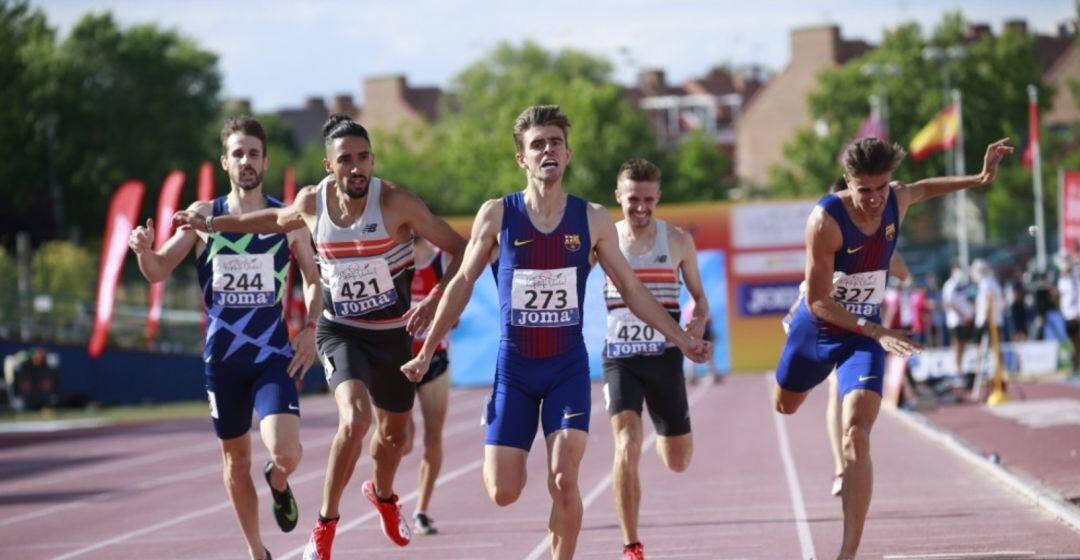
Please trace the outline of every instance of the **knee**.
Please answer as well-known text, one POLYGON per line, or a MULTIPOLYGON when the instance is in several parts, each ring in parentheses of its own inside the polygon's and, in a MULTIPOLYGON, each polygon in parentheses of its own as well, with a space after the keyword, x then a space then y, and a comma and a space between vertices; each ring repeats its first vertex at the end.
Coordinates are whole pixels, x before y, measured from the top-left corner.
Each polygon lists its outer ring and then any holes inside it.
POLYGON ((677 473, 681 473, 687 470, 690 464, 691 452, 670 452, 660 453, 660 457, 665 466, 670 470, 677 473))
POLYGON ((371 422, 371 416, 358 410, 354 410, 349 413, 341 417, 339 424, 339 431, 349 442, 360 442, 366 434, 370 428, 371 422))
POLYGON ((224 453, 223 461, 224 473, 227 478, 236 478, 246 476, 250 476, 251 462, 251 458, 249 453, 237 452, 224 453))
POLYGON ((616 460, 618 463, 635 465, 639 463, 641 454, 641 444, 639 440, 624 435, 617 438, 615 451, 616 455, 616 460))
POLYGON ((777 398, 774 402, 775 411, 781 414, 788 415, 794 414, 798 410, 800 403, 788 401, 782 398, 777 398))
POLYGON ((425 431, 424 439, 425 453, 429 453, 434 452, 441 453, 442 449, 442 436, 441 431, 425 431))
POLYGON ((302 446, 297 444, 293 450, 285 451, 276 451, 272 454, 271 458, 274 464, 288 476, 297 469, 302 456, 302 446))
POLYGON ((869 460, 869 450, 870 446, 869 437, 869 430, 864 426, 857 424, 853 424, 847 428, 844 434, 843 441, 843 447, 845 458, 850 462, 857 462, 869 460))
POLYGON ((549 476, 549 491, 554 501, 562 503, 570 503, 580 498, 577 476, 572 476, 565 472, 557 472, 549 476))
POLYGON ((400 425, 394 425, 390 422, 384 422, 377 427, 380 444, 387 447, 404 449, 409 439, 408 427, 404 424, 400 425))
POLYGON ((516 502, 520 496, 522 489, 521 487, 512 487, 495 483, 488 481, 487 488, 489 496, 492 502, 501 507, 510 505, 516 502))

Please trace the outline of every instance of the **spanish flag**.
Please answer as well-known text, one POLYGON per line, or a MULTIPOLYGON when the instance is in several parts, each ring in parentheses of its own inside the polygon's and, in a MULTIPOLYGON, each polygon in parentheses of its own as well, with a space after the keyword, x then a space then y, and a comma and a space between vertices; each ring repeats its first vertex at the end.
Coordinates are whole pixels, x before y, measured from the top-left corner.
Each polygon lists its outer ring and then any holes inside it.
POLYGON ((940 112, 916 134, 910 144, 909 151, 913 161, 920 161, 932 153, 954 147, 957 141, 959 130, 959 122, 956 110, 955 104, 950 104, 940 112))

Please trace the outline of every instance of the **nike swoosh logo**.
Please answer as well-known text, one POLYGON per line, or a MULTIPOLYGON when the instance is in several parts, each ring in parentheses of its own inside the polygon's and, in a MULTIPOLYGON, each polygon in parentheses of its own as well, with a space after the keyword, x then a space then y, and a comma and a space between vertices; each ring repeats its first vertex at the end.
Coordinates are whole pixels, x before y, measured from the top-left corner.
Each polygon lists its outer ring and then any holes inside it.
POLYGON ((515 239, 513 242, 514 246, 517 247, 525 245, 534 241, 533 239, 523 240, 519 240, 515 239))
POLYGON ((300 406, 296 405, 289 404, 288 407, 289 410, 294 410, 299 411, 299 407, 300 406))
MULTIPOLYGON (((285 513, 285 517, 290 523, 294 523, 298 517, 298 513, 295 501, 289 501, 289 510, 285 513)), ((275 503, 275 508, 279 508, 279 504, 275 503)))
POLYGON ((855 248, 847 248, 847 254, 851 254, 855 253, 859 251, 863 248, 863 246, 859 246, 855 248))
POLYGON ((263 239, 267 239, 279 234, 258 234, 258 239, 262 240, 263 239))
POLYGON ((859 382, 863 382, 874 379, 878 376, 860 376, 858 379, 859 382))
POLYGON ((571 419, 575 417, 580 416, 584 414, 583 412, 578 412, 576 413, 564 413, 563 418, 564 419, 571 419))

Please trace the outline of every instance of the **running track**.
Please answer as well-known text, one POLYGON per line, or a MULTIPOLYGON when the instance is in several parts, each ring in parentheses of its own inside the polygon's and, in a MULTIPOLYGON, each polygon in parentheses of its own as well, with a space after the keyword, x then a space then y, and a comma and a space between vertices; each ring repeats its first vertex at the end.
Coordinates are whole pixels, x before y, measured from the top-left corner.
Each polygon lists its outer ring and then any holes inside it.
MULTIPOLYGON (((52 434, 33 443, 0 434, 0 558, 25 560, 242 559, 247 556, 220 479, 220 454, 207 420, 193 420, 52 434)), ((689 387, 696 449, 690 470, 679 475, 665 471, 649 445, 643 455, 641 532, 648 559, 833 558, 839 546, 842 519, 839 500, 828 495, 832 466, 824 430, 824 393, 817 390, 798 414, 784 419, 770 411, 768 376, 731 376, 724 384, 689 387)), ((875 494, 859 557, 898 560, 961 558, 1080 558, 1080 534, 889 412, 882 412, 874 432, 875 494)), ((445 462, 430 512, 441 532, 435 536, 417 536, 408 548, 393 547, 380 532, 371 507, 361 496, 359 481, 370 476, 370 458, 366 449, 345 497, 333 558, 340 560, 367 558, 532 560, 548 557, 546 527, 549 508, 543 466, 544 446, 538 439, 530 457, 528 486, 518 503, 501 509, 488 502, 480 477, 483 432, 478 420, 487 390, 453 390, 445 435, 445 462)), ((322 395, 302 401, 305 458, 291 482, 300 505, 301 522, 293 534, 280 534, 270 516, 266 486, 256 470, 265 541, 277 560, 297 560, 317 511, 327 453, 336 421, 331 401, 322 395)), ((612 440, 599 385, 594 385, 592 430, 580 481, 586 511, 576 558, 619 558, 621 542, 610 486, 612 440)), ((415 499, 418 451, 403 461, 396 488, 409 515, 415 499)), ((254 465, 264 462, 266 450, 256 443, 254 465)), ((647 444, 652 442, 651 422, 646 421, 647 444)))

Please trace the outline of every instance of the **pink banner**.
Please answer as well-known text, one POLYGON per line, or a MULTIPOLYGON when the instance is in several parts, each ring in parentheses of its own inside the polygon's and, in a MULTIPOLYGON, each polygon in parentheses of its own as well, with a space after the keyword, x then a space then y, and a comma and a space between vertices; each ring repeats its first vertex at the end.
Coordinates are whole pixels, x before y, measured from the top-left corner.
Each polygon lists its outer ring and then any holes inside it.
POLYGON ((1070 253, 1076 253, 1080 247, 1080 171, 1068 171, 1063 174, 1060 197, 1061 241, 1061 247, 1065 249, 1070 253))
MULTIPOLYGON (((177 211, 182 189, 186 176, 182 171, 173 171, 165 180, 160 194, 156 217, 155 230, 154 250, 158 250, 165 244, 172 230, 172 216, 177 211)), ((146 338, 148 345, 155 339, 159 328, 162 309, 162 302, 165 286, 165 281, 150 284, 149 293, 146 338)))
POLYGON ((145 190, 145 185, 139 181, 127 181, 118 188, 111 201, 105 228, 97 294, 94 326, 88 345, 88 353, 93 358, 99 357, 104 349, 113 312, 116 287, 124 260, 128 252, 128 240, 136 222, 145 190))
POLYGON ((201 167, 199 173, 197 187, 197 200, 202 201, 209 201, 214 198, 215 192, 214 171, 211 162, 204 162, 201 167))

